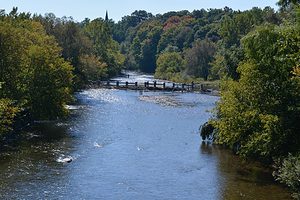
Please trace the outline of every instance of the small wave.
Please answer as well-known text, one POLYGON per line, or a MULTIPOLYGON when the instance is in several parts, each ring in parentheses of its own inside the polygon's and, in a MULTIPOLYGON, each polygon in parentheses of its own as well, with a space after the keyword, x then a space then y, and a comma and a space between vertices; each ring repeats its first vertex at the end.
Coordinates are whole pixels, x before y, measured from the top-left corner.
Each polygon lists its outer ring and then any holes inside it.
POLYGON ((59 127, 68 126, 70 124, 67 123, 59 122, 55 124, 58 128, 59 127))
POLYGON ((142 151, 144 149, 141 147, 137 147, 138 152, 139 151, 142 151))
POLYGON ((94 142, 94 147, 101 148, 104 146, 101 144, 96 143, 98 142, 94 142))

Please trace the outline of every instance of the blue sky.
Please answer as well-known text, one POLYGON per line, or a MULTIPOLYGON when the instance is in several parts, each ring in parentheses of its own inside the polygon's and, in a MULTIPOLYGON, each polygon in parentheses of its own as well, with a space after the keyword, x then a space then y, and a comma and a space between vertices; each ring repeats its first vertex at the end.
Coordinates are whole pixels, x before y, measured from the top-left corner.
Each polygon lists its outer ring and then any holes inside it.
POLYGON ((122 16, 131 14, 134 10, 145 10, 154 14, 163 13, 170 11, 187 10, 191 10, 205 8, 222 8, 226 6, 233 8, 235 10, 245 10, 254 7, 261 7, 270 6, 277 9, 276 4, 277 0, 104 0, 33 0, 0 0, 0 8, 9 12, 13 6, 17 6, 19 10, 34 13, 43 14, 51 12, 55 14, 57 17, 68 16, 72 16, 75 20, 80 21, 87 17, 91 19, 99 17, 104 17, 106 9, 109 13, 109 17, 116 21, 120 20, 122 16))

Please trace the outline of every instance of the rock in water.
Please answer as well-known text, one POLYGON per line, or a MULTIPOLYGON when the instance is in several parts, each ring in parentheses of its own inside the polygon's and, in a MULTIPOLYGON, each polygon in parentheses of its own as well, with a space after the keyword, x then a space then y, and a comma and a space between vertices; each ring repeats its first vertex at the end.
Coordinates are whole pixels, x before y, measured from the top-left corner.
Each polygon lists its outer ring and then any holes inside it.
POLYGON ((64 163, 70 163, 74 160, 73 159, 70 155, 69 157, 61 158, 61 157, 57 159, 57 162, 64 163))

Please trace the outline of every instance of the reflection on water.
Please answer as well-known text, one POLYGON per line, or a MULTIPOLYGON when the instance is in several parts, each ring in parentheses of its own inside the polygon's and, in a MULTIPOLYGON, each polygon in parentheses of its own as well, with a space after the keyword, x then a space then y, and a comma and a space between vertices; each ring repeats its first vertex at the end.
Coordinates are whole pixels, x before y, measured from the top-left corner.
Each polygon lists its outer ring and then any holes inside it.
POLYGON ((189 94, 157 92, 125 91, 98 89, 90 89, 77 94, 78 105, 70 107, 72 114, 69 120, 53 124, 38 125, 29 133, 25 133, 26 140, 11 151, 0 153, 0 199, 242 199, 289 199, 289 193, 284 189, 273 182, 270 172, 257 164, 243 162, 226 150, 214 145, 201 142, 198 131, 200 125, 207 121, 210 116, 209 110, 213 108, 218 98, 200 94, 189 94))
POLYGON ((218 170, 220 174, 223 178, 223 187, 220 192, 221 199, 229 199, 233 200, 246 199, 262 199, 260 200, 269 199, 290 199, 290 194, 285 191, 278 185, 274 183, 273 178, 271 173, 271 169, 269 169, 256 162, 245 161, 233 154, 229 151, 219 146, 210 144, 211 143, 202 142, 200 149, 200 154, 206 154, 212 156, 216 156, 218 161, 218 170))

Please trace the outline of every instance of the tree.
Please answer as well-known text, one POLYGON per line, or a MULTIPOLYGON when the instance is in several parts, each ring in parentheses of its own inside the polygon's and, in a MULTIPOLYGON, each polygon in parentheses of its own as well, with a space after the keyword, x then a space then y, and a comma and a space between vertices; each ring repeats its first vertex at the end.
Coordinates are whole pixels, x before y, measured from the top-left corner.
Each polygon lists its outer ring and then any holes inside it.
POLYGON ((136 30, 135 36, 132 41, 130 47, 130 51, 126 54, 131 57, 127 59, 129 66, 126 67, 134 66, 137 66, 138 69, 144 72, 152 73, 155 72, 156 64, 156 59, 157 53, 156 55, 157 46, 161 36, 162 28, 161 23, 155 20, 151 21, 144 22, 139 26, 138 30, 136 30))
POLYGON ((206 39, 201 41, 199 40, 194 43, 193 47, 187 50, 186 50, 184 58, 185 58, 186 62, 186 64, 185 69, 187 74, 194 77, 200 77, 205 79, 206 80, 208 79, 209 71, 211 67, 211 63, 214 57, 215 51, 216 51, 216 47, 214 43, 206 39))
MULTIPOLYGON (((86 83, 84 79, 84 75, 79 65, 79 60, 81 56, 85 55, 89 55, 93 54, 93 46, 92 42, 84 33, 82 29, 81 25, 73 21, 72 18, 57 18, 54 14, 50 13, 43 16, 37 16, 33 18, 33 19, 42 23, 47 33, 54 36, 56 40, 62 49, 62 54, 63 58, 71 63, 74 68, 74 88, 81 88, 86 83)), ((83 23, 88 23, 88 19, 83 23)))
MULTIPOLYGON (((56 42, 54 37, 47 35, 42 25, 38 22, 28 19, 24 19, 22 14, 20 19, 18 13, 14 13, 13 16, 6 16, 0 23, 0 54, 1 58, 0 69, 1 73, 0 80, 3 84, 0 94, 0 98, 9 99, 14 102, 13 106, 21 108, 29 111, 35 119, 55 119, 65 114, 66 110, 65 105, 70 99, 72 79, 72 66, 61 57, 61 49, 56 42)), ((12 104, 7 103, 10 108, 12 104)))
POLYGON ((259 28, 243 39, 243 44, 246 57, 242 64, 239 65, 238 70, 241 75, 239 81, 234 81, 230 80, 223 83, 220 103, 217 105, 217 118, 213 123, 218 130, 217 135, 217 141, 230 147, 236 150, 240 155, 266 159, 270 159, 274 156, 286 155, 289 152, 297 152, 300 146, 299 131, 300 109, 300 86, 299 81, 293 73, 293 69, 299 65, 300 53, 300 43, 299 30, 294 27, 287 27, 283 28, 271 26, 259 28))
POLYGON ((154 26, 151 30, 147 35, 147 39, 142 42, 141 51, 140 63, 139 63, 141 71, 148 72, 152 73, 155 72, 156 66, 156 53, 158 42, 159 42, 162 29, 158 26, 154 26))
POLYGON ((92 21, 84 27, 85 32, 86 34, 92 42, 93 44, 93 48, 96 56, 100 58, 101 60, 107 64, 107 72, 109 77, 116 75, 120 72, 123 64, 125 60, 124 56, 120 53, 118 43, 112 39, 110 29, 107 23, 102 19, 99 18, 92 21))
POLYGON ((93 55, 82 55, 79 60, 79 66, 80 70, 83 74, 83 80, 85 80, 85 82, 90 81, 90 80, 95 81, 99 80, 99 77, 106 78, 108 78, 107 68, 107 64, 104 62, 103 62, 97 57, 93 55))
POLYGON ((58 117, 66 116, 65 115, 67 111, 65 108, 65 104, 71 100, 71 88, 73 75, 72 74, 73 69, 71 65, 62 58, 60 58, 60 48, 56 44, 52 38, 46 38, 42 45, 36 44, 30 47, 28 51, 29 55, 29 61, 30 70, 32 74, 32 78, 29 82, 29 88, 28 88, 30 103, 30 110, 35 119, 55 119, 58 117))
POLYGON ((286 9, 293 4, 300 4, 300 0, 279 0, 277 4, 280 6, 281 6, 282 9, 286 9))
POLYGON ((157 60, 157 68, 155 73, 155 77, 158 78, 168 80, 176 80, 176 78, 180 77, 180 73, 184 67, 185 64, 183 59, 180 53, 174 52, 166 52, 162 54, 161 53, 157 60))

